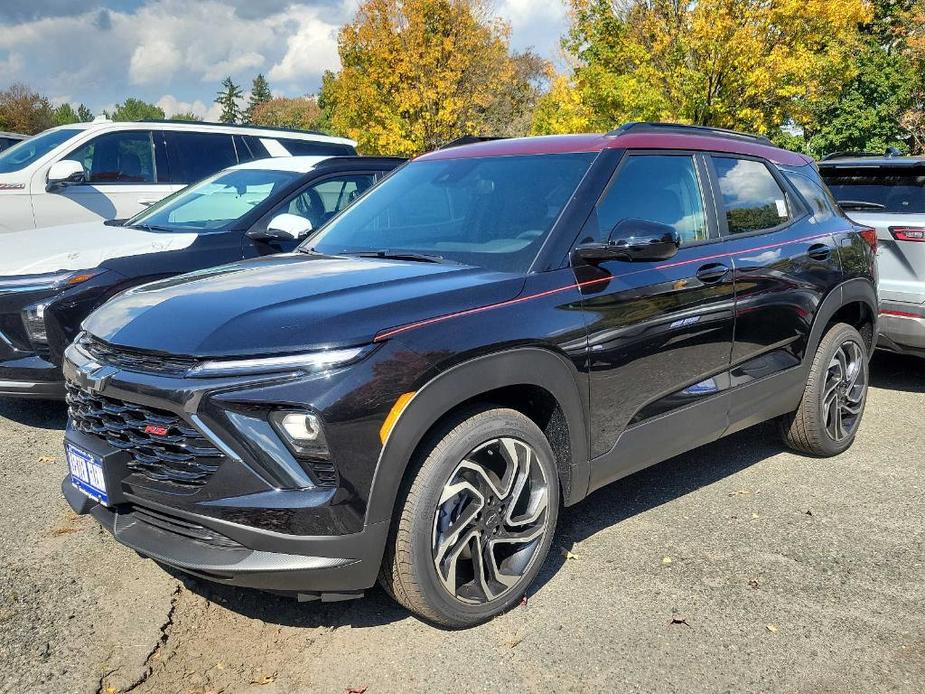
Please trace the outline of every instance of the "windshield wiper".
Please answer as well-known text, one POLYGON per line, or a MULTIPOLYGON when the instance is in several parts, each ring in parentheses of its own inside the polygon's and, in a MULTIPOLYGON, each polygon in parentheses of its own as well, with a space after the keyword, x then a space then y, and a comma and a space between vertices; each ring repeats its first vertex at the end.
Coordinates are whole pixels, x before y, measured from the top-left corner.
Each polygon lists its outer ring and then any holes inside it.
POLYGON ((441 256, 409 252, 381 250, 375 251, 368 251, 348 252, 343 255, 363 257, 404 260, 433 263, 443 263, 447 260, 441 256))
POLYGON ((870 209, 881 210, 886 208, 886 206, 882 204, 873 202, 857 200, 842 200, 837 203, 844 209, 870 209))
POLYGON ((153 232, 161 231, 170 232, 175 230, 165 227, 154 225, 139 223, 136 224, 128 225, 129 227, 146 231, 153 232))

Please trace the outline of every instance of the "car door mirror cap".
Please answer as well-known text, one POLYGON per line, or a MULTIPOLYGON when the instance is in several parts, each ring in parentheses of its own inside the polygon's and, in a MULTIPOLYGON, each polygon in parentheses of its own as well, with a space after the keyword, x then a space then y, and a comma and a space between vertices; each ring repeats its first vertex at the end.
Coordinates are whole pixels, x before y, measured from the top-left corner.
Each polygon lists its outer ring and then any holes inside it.
POLYGON ((606 243, 582 244, 575 249, 575 253, 582 261, 592 264, 614 260, 631 262, 660 261, 669 259, 676 255, 681 245, 681 237, 673 226, 645 220, 635 219, 625 219, 615 225, 606 243))
POLYGON ((267 225, 266 229, 256 230, 248 233, 249 238, 258 240, 299 241, 314 229, 311 221, 301 216, 289 213, 283 213, 273 217, 267 225))
POLYGON ((56 162, 48 169, 46 191, 49 192, 70 185, 85 183, 85 173, 83 165, 79 161, 65 159, 56 162))

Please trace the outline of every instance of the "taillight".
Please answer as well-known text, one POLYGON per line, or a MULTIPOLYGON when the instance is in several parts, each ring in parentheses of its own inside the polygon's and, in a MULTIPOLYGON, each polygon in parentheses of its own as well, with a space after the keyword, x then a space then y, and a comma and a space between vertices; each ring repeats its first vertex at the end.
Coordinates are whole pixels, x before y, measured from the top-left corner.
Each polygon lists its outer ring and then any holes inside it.
POLYGON ((878 244, 876 230, 868 227, 869 228, 861 228, 858 233, 861 237, 870 247, 872 251, 876 252, 878 244))
POLYGON ((895 240, 900 241, 925 242, 925 228, 919 227, 889 227, 889 231, 895 240))

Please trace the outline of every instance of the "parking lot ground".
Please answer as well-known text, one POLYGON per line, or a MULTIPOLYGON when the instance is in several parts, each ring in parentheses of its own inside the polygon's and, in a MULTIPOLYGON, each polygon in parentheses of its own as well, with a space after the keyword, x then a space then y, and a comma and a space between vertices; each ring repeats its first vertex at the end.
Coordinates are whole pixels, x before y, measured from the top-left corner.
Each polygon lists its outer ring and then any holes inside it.
POLYGON ((410 617, 376 588, 360 601, 319 606, 174 576, 115 543, 89 519, 74 517, 61 497, 63 408, 49 403, 0 403, 0 524, 0 692, 278 693, 289 692, 504 691, 612 691, 921 692, 925 675, 925 361, 880 354, 872 363, 872 387, 863 425, 854 447, 836 459, 809 459, 783 450, 771 425, 759 426, 649 469, 597 493, 562 515, 554 550, 525 604, 481 627, 457 632, 439 630, 410 617))

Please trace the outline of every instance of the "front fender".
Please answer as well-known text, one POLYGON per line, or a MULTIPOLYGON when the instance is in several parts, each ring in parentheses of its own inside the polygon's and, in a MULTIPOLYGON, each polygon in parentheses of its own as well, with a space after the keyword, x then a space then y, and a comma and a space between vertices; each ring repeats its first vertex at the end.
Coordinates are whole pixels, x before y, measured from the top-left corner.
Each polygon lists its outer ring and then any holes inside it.
POLYGON ((535 347, 524 347, 479 357, 462 363, 440 373, 418 390, 406 406, 385 442, 378 461, 371 492, 366 524, 391 520, 397 496, 408 465, 418 445, 430 429, 447 413, 466 401, 493 390, 509 386, 527 385, 543 388, 555 398, 564 414, 568 429, 570 460, 560 462, 560 477, 563 487, 563 499, 566 506, 586 496, 589 479, 589 437, 586 399, 581 396, 576 370, 569 360, 551 351, 535 347))

